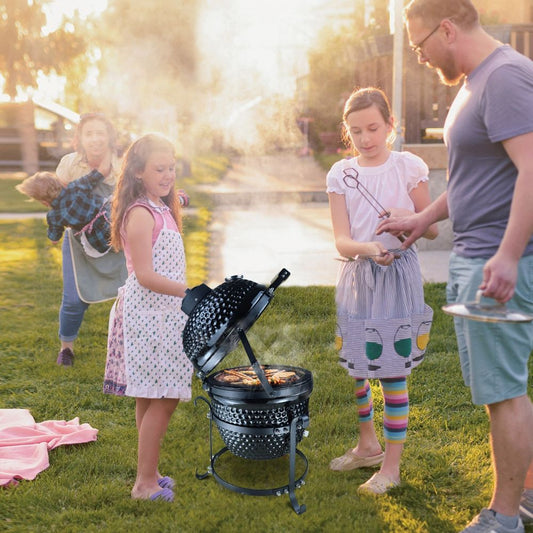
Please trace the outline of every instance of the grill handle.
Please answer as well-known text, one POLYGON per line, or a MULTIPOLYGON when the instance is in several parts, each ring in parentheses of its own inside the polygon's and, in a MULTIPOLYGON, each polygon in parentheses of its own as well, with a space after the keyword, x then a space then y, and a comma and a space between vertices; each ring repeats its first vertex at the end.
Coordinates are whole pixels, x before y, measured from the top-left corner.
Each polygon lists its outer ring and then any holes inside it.
POLYGON ((241 341, 250 361, 251 365, 260 381, 266 393, 271 397, 274 395, 274 391, 268 381, 264 372, 256 358, 246 336, 244 331, 239 328, 238 333, 241 341))
POLYGON ((182 301, 182 310, 185 314, 190 315, 198 303, 213 290, 205 284, 201 284, 191 289, 185 289, 185 296, 182 301))
POLYGON ((269 293, 272 294, 276 288, 277 289, 285 280, 287 280, 290 275, 290 273, 287 269, 283 268, 276 277, 277 278, 274 278, 269 287, 268 290, 269 293))

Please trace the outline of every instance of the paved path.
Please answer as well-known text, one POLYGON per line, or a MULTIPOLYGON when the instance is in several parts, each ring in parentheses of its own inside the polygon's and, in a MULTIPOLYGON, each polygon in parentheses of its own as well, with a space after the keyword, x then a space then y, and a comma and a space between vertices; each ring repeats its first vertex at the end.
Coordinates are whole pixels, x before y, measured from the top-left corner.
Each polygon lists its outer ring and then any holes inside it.
MULTIPOLYGON (((208 284, 213 287, 223 282, 225 277, 238 274, 259 283, 268 284, 282 268, 287 268, 292 274, 283 285, 334 285, 338 266, 338 254, 334 246, 328 205, 325 193, 325 173, 312 158, 283 153, 273 156, 264 156, 257 158, 244 158, 235 163, 222 181, 210 190, 214 195, 216 207, 213 214, 210 270, 208 284)), ((449 251, 420 251, 421 264, 424 280, 430 282, 446 282, 449 251)))
MULTIPOLYGON (((311 285, 334 285, 338 266, 338 254, 334 246, 327 197, 325 193, 325 173, 311 157, 301 157, 283 152, 275 155, 243 158, 235 162, 222 181, 208 190, 214 194, 215 206, 211 228, 210 268, 208 285, 213 287, 223 282, 225 277, 237 274, 262 284, 268 284, 283 267, 289 270, 291 275, 284 285, 306 286, 311 285)), ((447 268, 449 251, 444 250, 419 251, 423 277, 426 282, 443 282, 447 280, 447 268)), ((15 218, 44 217, 44 213, 22 215, 0 214, 0 218, 15 218)))
POLYGON ((11 219, 18 219, 39 218, 43 218, 43 220, 46 216, 46 212, 36 212, 34 213, 0 213, 0 219, 10 220, 11 219))

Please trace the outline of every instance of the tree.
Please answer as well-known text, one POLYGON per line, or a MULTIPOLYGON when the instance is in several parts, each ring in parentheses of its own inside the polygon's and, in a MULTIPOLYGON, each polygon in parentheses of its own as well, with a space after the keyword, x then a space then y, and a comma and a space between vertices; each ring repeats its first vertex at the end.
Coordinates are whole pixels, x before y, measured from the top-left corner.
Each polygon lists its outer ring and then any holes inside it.
POLYGON ((338 131, 344 103, 353 88, 354 82, 354 70, 353 66, 356 59, 355 53, 361 40, 361 30, 364 26, 363 20, 354 17, 343 26, 334 30, 330 28, 325 29, 319 36, 316 47, 309 52, 308 103, 308 109, 304 112, 313 119, 310 135, 311 144, 314 148, 321 147, 317 132, 331 132, 338 131))
POLYGON ((45 34, 43 30, 46 24, 46 17, 43 11, 43 6, 49 0, 4 0, 0 6, 0 72, 5 80, 4 92, 12 99, 16 97, 19 88, 37 87, 37 77, 40 72, 47 74, 54 72, 60 75, 73 59, 85 51, 85 41, 75 34, 73 24, 64 20, 62 26, 53 32, 45 34))
POLYGON ((166 0, 154 0, 132 4, 130 0, 110 0, 107 11, 103 13, 100 23, 100 31, 95 40, 101 54, 101 59, 98 63, 99 72, 99 98, 101 103, 111 108, 110 113, 136 123, 135 130, 157 129, 173 137, 183 136, 182 132, 193 120, 196 91, 196 46, 195 31, 199 0, 188 0, 184 2, 170 2, 166 0))
POLYGON ((321 148, 319 134, 329 132, 339 132, 344 103, 354 87, 357 61, 359 50, 363 42, 369 37, 389 33, 389 25, 388 0, 374 0, 374 8, 371 14, 369 22, 365 26, 365 15, 364 10, 355 11, 353 15, 342 27, 326 28, 320 35, 316 45, 309 53, 308 109, 302 111, 313 119, 310 136, 312 147, 321 148))

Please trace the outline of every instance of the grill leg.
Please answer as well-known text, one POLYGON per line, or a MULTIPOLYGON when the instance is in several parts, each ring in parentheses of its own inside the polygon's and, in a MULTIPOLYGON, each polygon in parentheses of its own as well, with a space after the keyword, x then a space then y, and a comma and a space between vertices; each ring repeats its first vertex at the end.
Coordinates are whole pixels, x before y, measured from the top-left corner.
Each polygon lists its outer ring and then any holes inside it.
POLYGON ((296 484, 295 483, 295 473, 297 437, 297 429, 299 425, 304 428, 308 426, 309 422, 309 417, 299 417, 292 419, 290 427, 290 444, 289 467, 289 497, 293 510, 299 515, 306 511, 306 506, 298 504, 295 493, 296 484))
POLYGON ((215 454, 213 454, 213 421, 214 415, 210 402, 202 396, 197 396, 194 401, 195 407, 198 400, 202 400, 208 405, 209 409, 208 417, 210 421, 209 426, 210 460, 210 464, 206 472, 200 475, 196 470, 196 475, 197 479, 202 480, 213 474, 216 481, 226 488, 242 494, 253 495, 280 495, 288 492, 292 508, 299 515, 306 511, 306 506, 298 504, 295 494, 295 489, 304 484, 304 480, 308 471, 308 462, 306 457, 301 451, 297 449, 297 430, 307 428, 309 424, 309 416, 301 416, 293 419, 290 424, 289 457, 289 484, 281 487, 266 489, 257 489, 242 487, 231 483, 225 480, 216 472, 215 465, 216 461, 225 453, 229 451, 228 447, 224 447, 215 454), (304 462, 305 466, 305 470, 302 476, 296 480, 296 458, 297 454, 304 462))
POLYGON ((205 479, 212 474, 213 456, 212 430, 213 422, 213 414, 212 410, 211 405, 205 397, 199 396, 194 399, 194 405, 196 406, 198 400, 202 400, 208 405, 209 409, 208 415, 209 421, 209 432, 210 454, 210 465, 205 473, 201 474, 198 473, 198 470, 196 470, 196 478, 200 480, 205 479))

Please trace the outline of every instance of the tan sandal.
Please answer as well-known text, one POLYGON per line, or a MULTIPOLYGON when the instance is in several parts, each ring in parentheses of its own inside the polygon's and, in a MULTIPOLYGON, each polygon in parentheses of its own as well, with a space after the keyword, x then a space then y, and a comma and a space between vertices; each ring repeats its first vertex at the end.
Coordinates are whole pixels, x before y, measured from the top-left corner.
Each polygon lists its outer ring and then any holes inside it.
POLYGON ((333 459, 330 463, 329 468, 335 471, 347 471, 360 468, 375 466, 381 464, 384 458, 384 451, 376 455, 368 457, 363 457, 358 455, 353 452, 353 449, 349 449, 341 456, 333 459))
POLYGON ((378 495, 383 494, 387 492, 391 489, 400 485, 400 482, 395 481, 389 478, 383 474, 379 472, 377 472, 366 482, 358 488, 358 492, 363 493, 370 493, 378 495))

